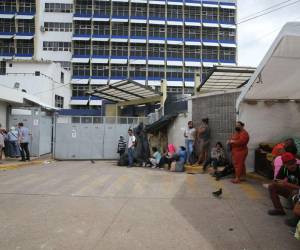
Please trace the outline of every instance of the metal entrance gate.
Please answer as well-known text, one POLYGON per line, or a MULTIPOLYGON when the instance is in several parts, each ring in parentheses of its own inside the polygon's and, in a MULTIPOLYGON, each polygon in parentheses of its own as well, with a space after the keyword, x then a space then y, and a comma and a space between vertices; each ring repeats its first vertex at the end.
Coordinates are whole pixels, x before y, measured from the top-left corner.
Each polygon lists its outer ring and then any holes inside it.
POLYGON ((118 159, 117 148, 117 144, 120 136, 123 135, 127 140, 127 132, 129 128, 133 128, 142 122, 146 125, 147 118, 127 117, 108 117, 64 116, 58 116, 56 119, 54 145, 54 158, 60 160, 79 160, 102 159, 118 159))
POLYGON ((9 127, 15 126, 16 127, 19 122, 23 122, 25 127, 29 128, 31 135, 31 140, 29 144, 30 150, 30 155, 38 157, 42 155, 48 154, 52 152, 52 115, 42 111, 38 108, 26 109, 13 109, 10 115, 9 120, 9 127))

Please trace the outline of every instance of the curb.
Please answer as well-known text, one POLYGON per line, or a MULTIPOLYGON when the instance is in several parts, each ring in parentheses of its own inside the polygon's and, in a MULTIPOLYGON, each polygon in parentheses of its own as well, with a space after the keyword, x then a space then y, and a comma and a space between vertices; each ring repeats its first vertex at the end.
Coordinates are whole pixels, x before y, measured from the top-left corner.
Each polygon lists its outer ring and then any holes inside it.
POLYGON ((268 182, 266 183, 272 182, 270 181, 272 180, 268 179, 267 178, 257 174, 258 173, 252 172, 246 174, 247 178, 253 179, 261 182, 268 182))
POLYGON ((16 169, 20 168, 27 167, 35 165, 41 164, 46 160, 34 160, 34 161, 22 163, 16 164, 1 164, 0 167, 0 171, 3 171, 16 169))

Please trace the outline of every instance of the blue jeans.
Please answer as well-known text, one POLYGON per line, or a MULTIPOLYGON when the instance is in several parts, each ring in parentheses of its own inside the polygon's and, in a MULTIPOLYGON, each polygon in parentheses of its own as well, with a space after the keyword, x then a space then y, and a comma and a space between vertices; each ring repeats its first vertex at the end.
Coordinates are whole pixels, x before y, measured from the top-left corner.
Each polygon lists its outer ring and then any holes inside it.
POLYGON ((190 157, 193 151, 193 147, 194 141, 192 140, 186 139, 185 143, 186 145, 187 157, 187 161, 189 164, 190 160, 190 157))
POLYGON ((18 141, 9 141, 8 144, 8 155, 11 157, 15 157, 20 156, 20 151, 19 146, 17 142, 18 141))
POLYGON ((133 166, 134 156, 134 149, 132 148, 128 148, 128 156, 129 166, 133 166))

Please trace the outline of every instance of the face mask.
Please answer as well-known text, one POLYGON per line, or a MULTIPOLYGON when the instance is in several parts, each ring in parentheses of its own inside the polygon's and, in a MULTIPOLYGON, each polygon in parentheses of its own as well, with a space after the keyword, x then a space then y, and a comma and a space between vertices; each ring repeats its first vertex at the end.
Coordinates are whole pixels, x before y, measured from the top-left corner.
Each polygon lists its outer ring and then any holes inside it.
POLYGON ((239 131, 240 133, 241 129, 240 127, 236 127, 235 129, 238 133, 239 131))

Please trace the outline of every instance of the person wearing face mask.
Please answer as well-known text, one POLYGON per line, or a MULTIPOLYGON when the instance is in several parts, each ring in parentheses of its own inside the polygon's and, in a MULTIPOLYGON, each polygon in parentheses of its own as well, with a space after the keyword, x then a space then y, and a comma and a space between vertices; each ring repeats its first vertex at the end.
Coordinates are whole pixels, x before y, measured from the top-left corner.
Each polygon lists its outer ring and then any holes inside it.
POLYGON ((246 173, 245 161, 247 157, 248 153, 248 149, 247 145, 249 141, 249 136, 248 132, 244 129, 245 124, 243 122, 239 121, 236 123, 235 132, 227 143, 230 145, 231 149, 232 158, 235 171, 235 179, 231 180, 232 183, 237 184, 241 182, 241 177, 245 177, 246 173))

